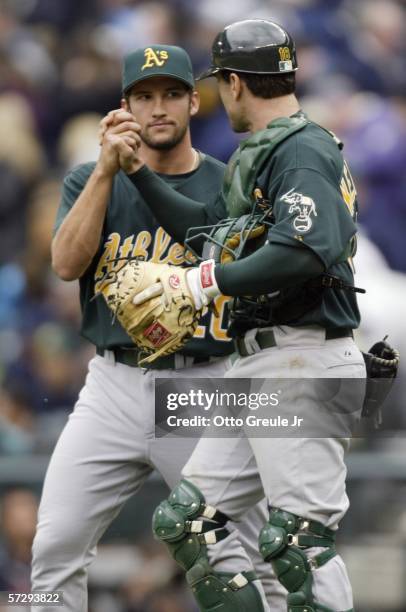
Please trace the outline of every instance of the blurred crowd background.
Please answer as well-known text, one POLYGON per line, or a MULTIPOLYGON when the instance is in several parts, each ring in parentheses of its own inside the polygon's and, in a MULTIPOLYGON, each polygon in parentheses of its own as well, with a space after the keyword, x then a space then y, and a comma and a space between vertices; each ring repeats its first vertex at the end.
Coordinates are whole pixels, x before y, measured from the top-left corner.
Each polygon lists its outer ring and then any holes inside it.
MULTIPOLYGON (((0 0, 0 508, 0 590, 29 590, 30 551, 42 481, 49 455, 83 382, 92 348, 77 336, 80 318, 77 283, 60 282, 50 270, 50 244, 62 177, 74 165, 98 156, 97 128, 100 117, 120 103, 121 57, 135 48, 153 43, 179 44, 190 53, 197 73, 208 64, 210 45, 216 33, 228 23, 243 18, 271 18, 285 26, 298 41, 298 93, 309 116, 341 137, 359 191, 361 232, 359 244, 357 285, 368 290, 359 300, 364 319, 357 339, 364 350, 388 333, 390 341, 406 354, 406 48, 406 0, 188 0, 85 0, 0 0)), ((353 578, 358 612, 398 612, 406 610, 406 446, 402 428, 404 424, 405 361, 384 415, 390 431, 385 437, 357 439, 348 460, 351 509, 342 527, 341 548, 353 578)), ((90 574, 91 612, 187 612, 195 610, 180 575, 164 550, 149 537, 151 509, 166 491, 157 475, 108 530, 90 574)), ((195 147, 227 161, 237 142, 219 102, 214 78, 200 83, 201 111, 191 126, 195 147)))

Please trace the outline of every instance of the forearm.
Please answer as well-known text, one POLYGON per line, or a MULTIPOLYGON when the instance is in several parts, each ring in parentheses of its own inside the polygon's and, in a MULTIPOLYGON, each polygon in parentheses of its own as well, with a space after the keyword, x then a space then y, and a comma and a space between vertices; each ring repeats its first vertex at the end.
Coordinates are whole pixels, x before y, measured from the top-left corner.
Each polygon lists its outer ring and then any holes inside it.
POLYGON ((205 204, 194 200, 183 195, 174 190, 146 166, 144 166, 139 170, 132 174, 128 175, 131 181, 136 187, 163 228, 178 242, 183 243, 188 229, 194 227, 208 225, 211 221, 208 216, 205 204))
POLYGON ((324 269, 322 262, 310 249, 272 243, 265 245, 257 251, 245 258, 230 264, 220 264, 215 266, 215 277, 219 288, 222 293, 229 296, 254 295, 268 294, 281 289, 298 285, 323 273, 324 269), (288 261, 292 262, 290 266, 286 265, 288 261))
POLYGON ((102 172, 97 166, 89 178, 83 190, 62 223, 57 232, 52 243, 52 266, 57 275, 64 280, 73 280, 79 278, 87 269, 98 249, 107 207, 109 201, 114 175, 102 172))

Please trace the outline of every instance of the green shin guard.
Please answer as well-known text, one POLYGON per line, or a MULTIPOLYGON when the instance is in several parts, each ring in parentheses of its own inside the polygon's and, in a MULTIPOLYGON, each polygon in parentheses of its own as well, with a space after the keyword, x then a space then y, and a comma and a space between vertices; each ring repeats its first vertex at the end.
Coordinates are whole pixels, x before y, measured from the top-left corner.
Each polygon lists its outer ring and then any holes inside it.
POLYGON ((153 531, 155 538, 165 543, 171 555, 184 570, 189 570, 201 557, 206 558, 206 544, 216 544, 230 534, 224 527, 229 518, 211 506, 206 505, 204 498, 199 489, 189 482, 183 480, 174 489, 167 500, 161 502, 154 513, 152 521, 153 531))
POLYGON ((171 555, 186 572, 186 579, 202 612, 214 611, 219 612, 263 612, 264 608, 260 594, 253 581, 257 579, 254 572, 242 572, 235 575, 215 571, 211 568, 207 553, 207 545, 214 544, 227 537, 229 533, 224 526, 229 518, 211 506, 207 505, 201 491, 190 482, 183 480, 172 491, 168 499, 159 504, 153 515, 153 530, 155 538, 165 543, 171 555))
POLYGON ((289 593, 287 598, 288 612, 335 612, 330 608, 326 607, 315 601, 312 592, 312 571, 326 563, 336 555, 335 543, 335 533, 318 522, 304 519, 293 514, 273 507, 270 512, 269 521, 261 531, 259 539, 260 551, 265 561, 270 561, 278 579, 289 593), (326 550, 310 559, 306 555, 304 550, 312 547, 322 547, 326 550))
POLYGON ((219 572, 213 572, 207 560, 202 559, 186 573, 186 577, 201 611, 207 611, 212 610, 224 612, 261 612, 264 610, 262 600, 258 590, 252 582, 256 577, 254 572, 242 572, 236 575, 231 573, 219 572))
POLYGON ((173 489, 167 500, 161 502, 155 511, 152 520, 152 528, 156 539, 164 542, 173 558, 186 572, 186 579, 199 606, 200 612, 247 612, 265 612, 260 593, 253 583, 256 578, 255 572, 243 572, 236 574, 215 571, 211 568, 207 553, 207 545, 215 544, 228 536, 229 532, 224 526, 228 520, 227 516, 206 503, 202 493, 190 482, 183 480, 173 489))

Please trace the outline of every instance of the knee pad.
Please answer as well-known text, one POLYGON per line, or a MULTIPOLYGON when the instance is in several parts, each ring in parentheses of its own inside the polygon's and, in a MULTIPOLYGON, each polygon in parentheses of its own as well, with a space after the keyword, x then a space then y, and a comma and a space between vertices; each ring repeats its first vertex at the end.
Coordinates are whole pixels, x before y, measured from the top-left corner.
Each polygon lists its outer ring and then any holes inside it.
POLYGON ((168 499, 160 503, 153 514, 152 525, 155 538, 165 543, 171 555, 185 570, 189 570, 200 557, 207 558, 206 549, 206 544, 215 544, 229 535, 229 531, 224 527, 229 518, 211 506, 207 505, 200 490, 188 481, 182 480, 171 493, 168 499))
POLYGON ((259 539, 260 551, 265 561, 270 561, 278 579, 288 592, 288 612, 335 612, 330 608, 326 607, 314 601, 312 590, 312 571, 326 563, 336 555, 335 544, 335 532, 325 527, 320 522, 307 520, 280 509, 272 508, 268 522, 261 531, 259 539), (326 550, 312 558, 308 558, 304 551, 313 547, 322 547, 326 550))
POLYGON ((207 559, 200 559, 186 574, 186 579, 202 612, 210 611, 223 612, 264 612, 264 607, 260 593, 253 583, 257 578, 254 572, 243 572, 236 574, 213 571, 207 559))
POLYGON ((254 572, 242 572, 236 575, 215 571, 211 568, 207 553, 207 546, 218 542, 230 535, 225 525, 229 519, 226 515, 206 503, 203 495, 198 488, 188 481, 182 480, 173 490, 167 500, 161 502, 154 512, 152 523, 155 538, 165 543, 171 555, 186 572, 186 578, 202 612, 214 611, 219 612, 244 612, 248 610, 255 612, 263 612, 264 609, 260 593, 253 583, 257 579, 254 572))

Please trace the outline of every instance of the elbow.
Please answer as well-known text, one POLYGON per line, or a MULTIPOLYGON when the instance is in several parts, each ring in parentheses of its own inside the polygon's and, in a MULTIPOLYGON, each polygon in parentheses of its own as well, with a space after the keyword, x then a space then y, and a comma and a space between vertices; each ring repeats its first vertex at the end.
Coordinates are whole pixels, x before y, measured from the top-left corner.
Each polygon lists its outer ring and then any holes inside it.
POLYGON ((82 270, 78 270, 76 265, 75 267, 69 260, 69 259, 66 255, 59 252, 54 243, 51 250, 51 265, 54 272, 61 280, 66 281, 72 281, 77 279, 82 275, 82 270))
POLYGON ((65 263, 60 262, 52 258, 52 268, 54 272, 61 280, 66 281, 72 281, 77 279, 81 276, 75 270, 65 263))

